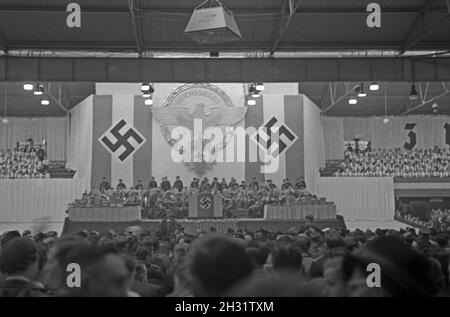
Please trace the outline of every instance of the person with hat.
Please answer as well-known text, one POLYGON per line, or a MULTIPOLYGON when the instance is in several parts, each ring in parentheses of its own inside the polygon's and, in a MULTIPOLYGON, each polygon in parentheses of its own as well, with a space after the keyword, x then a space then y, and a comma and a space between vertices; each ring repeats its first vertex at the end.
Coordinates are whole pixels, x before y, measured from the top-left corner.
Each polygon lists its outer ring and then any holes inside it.
POLYGON ((141 181, 142 180, 138 180, 136 185, 134 186, 135 190, 139 190, 137 191, 143 190, 143 185, 141 181))
POLYGON ((103 177, 99 187, 99 191, 101 192, 105 192, 109 190, 111 188, 110 184, 106 179, 106 177, 103 177))
POLYGON ((173 188, 174 187, 178 192, 182 192, 184 187, 182 180, 181 181, 180 176, 176 176, 176 180, 175 180, 173 188))
POLYGON ((157 182, 156 182, 154 177, 152 176, 150 181, 148 185, 148 186, 150 189, 154 189, 158 187, 157 182))
POLYGON ((122 179, 119 179, 119 183, 117 184, 116 189, 117 191, 126 190, 126 185, 124 184, 122 179))
POLYGON ((39 254, 37 245, 33 240, 24 237, 20 237, 12 240, 5 244, 0 255, 0 270, 5 275, 5 279, 0 285, 0 297, 46 297, 46 290, 39 287, 34 282, 39 272, 39 254))

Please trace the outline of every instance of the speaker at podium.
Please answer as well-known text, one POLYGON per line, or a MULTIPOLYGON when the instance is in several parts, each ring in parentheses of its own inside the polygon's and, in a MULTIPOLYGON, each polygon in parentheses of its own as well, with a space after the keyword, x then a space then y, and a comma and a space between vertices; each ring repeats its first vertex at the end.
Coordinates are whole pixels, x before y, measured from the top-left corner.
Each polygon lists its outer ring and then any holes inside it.
POLYGON ((222 202, 222 198, 220 194, 214 194, 207 192, 203 192, 201 193, 194 193, 190 195, 189 200, 189 218, 223 218, 222 202))

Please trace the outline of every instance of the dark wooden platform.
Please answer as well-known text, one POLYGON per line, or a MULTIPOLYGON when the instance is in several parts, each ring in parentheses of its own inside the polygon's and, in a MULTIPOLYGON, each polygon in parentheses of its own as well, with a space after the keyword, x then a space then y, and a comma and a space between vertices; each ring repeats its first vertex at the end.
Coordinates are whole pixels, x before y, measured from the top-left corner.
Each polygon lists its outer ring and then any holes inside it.
MULTIPOLYGON (((303 220, 275 220, 253 219, 200 219, 194 220, 191 219, 187 220, 178 220, 185 228, 185 232, 195 232, 199 230, 209 231, 209 227, 213 227, 220 232, 226 232, 227 228, 239 229, 247 229, 254 231, 262 228, 277 231, 286 231, 294 227, 298 229, 306 222, 303 220)), ((62 234, 70 234, 79 232, 83 230, 105 232, 111 229, 115 231, 122 231, 131 226, 139 226, 148 231, 154 234, 158 229, 160 220, 148 220, 129 222, 74 222, 66 218, 65 220, 62 234)), ((320 229, 327 228, 346 228, 344 220, 341 216, 334 220, 315 220, 314 225, 320 229)))

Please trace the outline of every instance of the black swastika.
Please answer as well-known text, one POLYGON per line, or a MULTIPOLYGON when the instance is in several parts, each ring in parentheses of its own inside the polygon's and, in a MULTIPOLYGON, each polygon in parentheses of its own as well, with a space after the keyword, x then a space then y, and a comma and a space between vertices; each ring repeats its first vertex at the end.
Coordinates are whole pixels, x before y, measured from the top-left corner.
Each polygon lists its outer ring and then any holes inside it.
POLYGON ((120 161, 124 161, 134 152, 135 148, 129 141, 132 137, 140 145, 144 140, 137 132, 130 128, 126 133, 122 135, 119 131, 126 125, 126 121, 122 119, 109 131, 117 140, 115 143, 112 143, 108 137, 104 136, 101 140, 107 148, 108 147, 114 154, 122 146, 126 149, 118 156, 120 161))

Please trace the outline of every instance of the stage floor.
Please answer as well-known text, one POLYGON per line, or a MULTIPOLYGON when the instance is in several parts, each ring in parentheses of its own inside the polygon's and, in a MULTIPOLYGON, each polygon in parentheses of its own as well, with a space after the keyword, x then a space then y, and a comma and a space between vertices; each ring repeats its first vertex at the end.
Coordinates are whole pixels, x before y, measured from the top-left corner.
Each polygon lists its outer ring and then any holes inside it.
MULTIPOLYGON (((247 229, 254 231, 262 228, 277 231, 285 231, 294 227, 298 229, 306 222, 303 220, 270 220, 251 218, 251 219, 244 218, 240 219, 188 219, 176 220, 185 227, 185 232, 194 233, 198 231, 204 231, 208 232, 212 226, 219 232, 226 232, 228 228, 237 229, 247 229)), ((154 234, 157 231, 161 220, 147 220, 128 222, 74 222, 66 218, 64 225, 62 234, 78 233, 82 230, 94 230, 100 232, 104 232, 110 229, 117 231, 122 231, 128 227, 138 225, 154 234)), ((314 223, 318 228, 345 228, 345 224, 343 220, 315 220, 314 223)))

